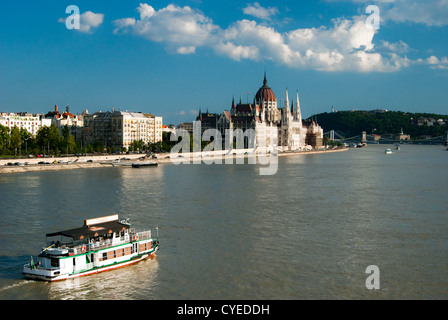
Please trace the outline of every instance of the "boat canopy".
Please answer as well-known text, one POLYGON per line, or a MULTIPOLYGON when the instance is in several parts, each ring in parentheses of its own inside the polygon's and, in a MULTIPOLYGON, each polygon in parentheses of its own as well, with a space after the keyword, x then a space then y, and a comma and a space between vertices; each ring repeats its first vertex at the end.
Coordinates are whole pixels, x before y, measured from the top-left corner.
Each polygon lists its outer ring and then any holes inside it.
POLYGON ((106 222, 87 226, 86 225, 82 227, 53 233, 46 234, 46 237, 61 236, 69 237, 75 240, 82 240, 99 236, 103 236, 109 234, 126 230, 130 228, 130 225, 121 223, 118 221, 110 221, 106 222))

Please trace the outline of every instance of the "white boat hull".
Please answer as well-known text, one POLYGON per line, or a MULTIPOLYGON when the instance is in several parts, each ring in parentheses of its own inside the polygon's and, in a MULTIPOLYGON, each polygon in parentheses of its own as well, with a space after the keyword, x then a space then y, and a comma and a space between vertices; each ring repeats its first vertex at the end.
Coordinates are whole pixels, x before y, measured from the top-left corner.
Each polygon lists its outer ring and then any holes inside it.
POLYGON ((71 279, 80 277, 99 273, 112 270, 123 267, 128 266, 147 259, 155 255, 158 248, 157 246, 152 252, 150 252, 135 256, 129 260, 121 262, 117 262, 111 261, 110 265, 94 268, 93 269, 69 274, 70 273, 62 274, 58 273, 58 269, 49 269, 36 267, 32 268, 28 265, 24 266, 22 273, 26 279, 32 280, 51 281, 49 282, 71 279))

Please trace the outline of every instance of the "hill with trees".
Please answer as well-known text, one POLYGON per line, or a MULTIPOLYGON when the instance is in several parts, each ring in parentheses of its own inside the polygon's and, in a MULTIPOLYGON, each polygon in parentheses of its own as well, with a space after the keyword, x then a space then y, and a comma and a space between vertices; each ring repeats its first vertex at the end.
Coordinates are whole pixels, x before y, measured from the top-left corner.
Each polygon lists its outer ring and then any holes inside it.
POLYGON ((360 135, 363 130, 368 134, 375 134, 379 135, 388 134, 399 134, 402 129, 404 133, 410 135, 412 139, 417 139, 423 136, 432 137, 445 136, 448 128, 448 115, 435 114, 431 113, 413 113, 397 111, 375 110, 370 111, 341 111, 314 115, 309 118, 316 121, 323 129, 326 132, 333 130, 346 137, 360 135))

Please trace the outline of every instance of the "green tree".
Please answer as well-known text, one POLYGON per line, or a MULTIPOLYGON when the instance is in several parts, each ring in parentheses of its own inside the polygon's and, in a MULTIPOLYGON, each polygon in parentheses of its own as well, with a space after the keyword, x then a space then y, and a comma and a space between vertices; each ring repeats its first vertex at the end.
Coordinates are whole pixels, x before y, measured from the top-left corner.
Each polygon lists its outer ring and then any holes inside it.
POLYGON ((35 139, 31 133, 24 128, 21 128, 20 131, 22 141, 21 148, 21 153, 28 154, 32 153, 30 151, 34 149, 36 146, 35 139))
POLYGON ((75 139, 73 135, 69 135, 66 142, 66 150, 68 154, 71 154, 75 152, 76 144, 75 139))
POLYGON ((10 139, 9 128, 5 126, 1 125, 0 126, 0 154, 4 154, 6 153, 6 149, 8 145, 10 139))
POLYGON ((53 124, 49 127, 45 126, 40 128, 37 133, 36 138, 37 143, 42 153, 49 154, 53 153, 58 154, 61 146, 62 138, 58 130, 53 124))
POLYGON ((10 136, 10 145, 11 147, 14 151, 14 156, 17 156, 17 150, 21 148, 20 147, 22 142, 22 137, 20 131, 20 129, 16 126, 14 126, 11 131, 10 136))

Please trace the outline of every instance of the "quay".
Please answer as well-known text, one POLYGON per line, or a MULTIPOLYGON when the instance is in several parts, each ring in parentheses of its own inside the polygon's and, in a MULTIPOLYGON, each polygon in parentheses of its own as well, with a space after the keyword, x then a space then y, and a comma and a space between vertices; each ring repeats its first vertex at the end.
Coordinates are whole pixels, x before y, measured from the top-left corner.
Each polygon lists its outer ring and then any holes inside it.
MULTIPOLYGON (((34 158, 10 159, 0 159, 0 174, 35 172, 69 170, 122 166, 126 166, 130 167, 145 155, 141 154, 131 154, 127 155, 121 155, 71 157, 34 158), (39 162, 45 162, 45 164, 39 164, 39 162), (15 165, 15 163, 20 163, 20 165, 15 165)), ((276 155, 280 157, 289 156, 293 156, 342 152, 348 150, 348 148, 340 148, 336 149, 316 150, 309 151, 291 152, 280 152, 276 155)), ((205 152, 189 153, 183 153, 182 156, 186 161, 204 160, 213 159, 212 151, 205 152)), ((140 162, 145 164, 145 161, 157 162, 157 164, 169 164, 173 162, 170 157, 170 153, 158 154, 157 159, 146 158, 140 162)), ((227 158, 247 158, 255 155, 237 150, 240 152, 222 156, 223 160, 227 158)), ((267 157, 272 156, 268 154, 267 157)))

